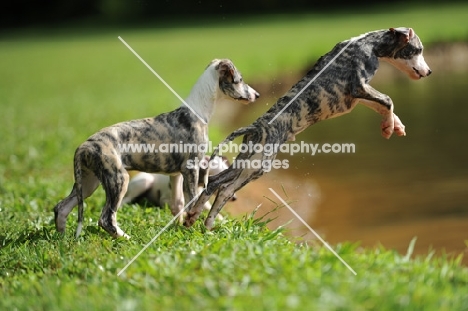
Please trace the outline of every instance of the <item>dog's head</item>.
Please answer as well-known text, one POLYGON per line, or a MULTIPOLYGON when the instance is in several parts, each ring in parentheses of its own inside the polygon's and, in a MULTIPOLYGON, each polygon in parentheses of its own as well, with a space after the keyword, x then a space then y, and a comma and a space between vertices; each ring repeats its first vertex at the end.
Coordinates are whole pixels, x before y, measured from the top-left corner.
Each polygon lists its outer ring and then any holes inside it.
POLYGON ((213 66, 217 73, 219 78, 219 86, 220 94, 223 99, 240 101, 245 104, 255 101, 259 97, 259 93, 244 82, 241 74, 234 65, 231 60, 227 59, 222 59, 220 60, 216 59, 211 62, 210 66, 213 66))
POLYGON ((423 46, 421 41, 412 28, 398 27, 400 28, 391 28, 385 32, 382 38, 382 42, 375 48, 376 55, 383 60, 388 62, 403 72, 407 73, 410 78, 414 79, 418 79, 429 76, 432 72, 426 63, 423 56, 423 46))

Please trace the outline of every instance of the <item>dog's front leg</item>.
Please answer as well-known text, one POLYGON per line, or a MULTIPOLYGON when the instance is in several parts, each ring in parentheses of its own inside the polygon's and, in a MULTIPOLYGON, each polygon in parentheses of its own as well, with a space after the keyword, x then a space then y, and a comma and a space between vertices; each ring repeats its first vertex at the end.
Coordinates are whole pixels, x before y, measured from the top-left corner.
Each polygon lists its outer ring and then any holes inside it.
POLYGON ((183 216, 180 212, 183 210, 185 201, 184 202, 183 183, 183 178, 182 174, 178 173, 180 174, 172 175, 170 176, 171 196, 171 205, 170 203, 171 212, 174 216, 178 215, 180 213, 178 220, 180 224, 181 223, 183 222, 183 216))
POLYGON ((183 172, 183 190, 186 197, 185 198, 187 203, 186 210, 189 211, 194 206, 196 198, 198 194, 197 191, 198 187, 199 175, 198 171, 199 172, 198 168, 193 169, 187 170, 183 172))
POLYGON ((381 125, 382 136, 389 139, 394 132, 399 136, 406 136, 405 127, 399 118, 393 112, 394 105, 390 97, 376 90, 370 85, 364 85, 359 93, 357 97, 361 103, 372 109, 383 116, 383 119, 381 125))

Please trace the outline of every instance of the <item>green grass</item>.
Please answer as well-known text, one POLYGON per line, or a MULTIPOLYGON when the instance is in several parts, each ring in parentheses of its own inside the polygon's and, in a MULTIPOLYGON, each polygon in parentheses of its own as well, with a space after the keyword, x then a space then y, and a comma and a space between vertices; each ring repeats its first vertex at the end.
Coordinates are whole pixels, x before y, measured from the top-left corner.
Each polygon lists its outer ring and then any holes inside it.
MULTIPOLYGON (((200 222, 191 230, 172 225, 120 278, 115 275, 170 219, 168 211, 130 207, 118 212, 121 225, 132 237, 131 241, 113 240, 95 226, 104 198, 102 189, 87 200, 85 234, 77 240, 72 238, 72 229, 65 238, 57 236, 52 224, 52 207, 69 192, 72 184, 72 157, 76 146, 100 128, 124 120, 151 116, 178 106, 178 100, 116 39, 120 34, 181 96, 186 96, 195 80, 209 61, 216 57, 231 57, 248 82, 259 79, 271 81, 280 73, 300 71, 339 41, 370 30, 405 25, 412 26, 427 45, 439 41, 463 40, 468 38, 466 23, 468 5, 461 4, 378 14, 276 16, 232 21, 227 24, 149 29, 112 29, 82 32, 65 26, 59 30, 27 30, 0 37, 0 135, 2 142, 0 153, 0 303, 1 310, 26 310, 117 309, 128 310, 197 309, 220 310, 241 309, 398 310, 468 310, 468 270, 459 264, 459 259, 402 256, 391 250, 362 248, 348 243, 332 246, 359 273, 355 277, 327 249, 317 245, 297 244, 284 236, 282 230, 268 231, 264 224, 249 217, 243 220, 229 220, 212 232, 204 232, 200 222)), ((213 127, 210 134, 215 142, 224 137, 226 129, 213 127)), ((72 213, 68 226, 74 229, 76 214, 72 213)))
POLYGON ((468 306, 466 287, 468 283, 468 270, 460 266, 459 259, 425 257, 410 259, 411 249, 407 256, 402 256, 393 251, 382 249, 363 249, 348 243, 334 246, 337 252, 359 274, 355 276, 325 248, 319 245, 295 244, 285 237, 281 229, 269 231, 262 220, 246 217, 241 220, 229 220, 211 232, 205 232, 199 222, 192 230, 173 225, 118 277, 117 274, 170 219, 169 212, 133 206, 124 210, 120 219, 132 237, 130 241, 112 240, 88 218, 86 233, 76 241, 72 236, 58 237, 52 225, 34 221, 42 216, 39 212, 28 213, 29 219, 23 218, 24 214, 5 211, 3 213, 9 220, 10 235, 2 240, 4 245, 0 254, 1 306, 3 310, 21 309, 50 310, 103 310, 107 309, 132 310, 192 309, 225 310, 305 310, 417 310, 466 310, 468 306))

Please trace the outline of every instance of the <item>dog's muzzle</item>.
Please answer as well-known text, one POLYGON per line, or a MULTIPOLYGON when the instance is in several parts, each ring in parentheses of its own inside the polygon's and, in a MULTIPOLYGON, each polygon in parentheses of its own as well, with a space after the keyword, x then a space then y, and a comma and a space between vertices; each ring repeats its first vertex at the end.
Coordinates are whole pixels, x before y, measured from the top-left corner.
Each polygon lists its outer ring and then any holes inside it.
POLYGON ((426 75, 421 74, 421 72, 417 69, 414 67, 411 68, 414 70, 414 71, 419 77, 420 78, 426 77, 430 75, 431 75, 432 72, 429 68, 426 75))
POLYGON ((253 102, 260 97, 260 94, 257 92, 255 92, 253 97, 251 95, 253 94, 248 94, 248 96, 242 96, 234 99, 239 100, 253 102))

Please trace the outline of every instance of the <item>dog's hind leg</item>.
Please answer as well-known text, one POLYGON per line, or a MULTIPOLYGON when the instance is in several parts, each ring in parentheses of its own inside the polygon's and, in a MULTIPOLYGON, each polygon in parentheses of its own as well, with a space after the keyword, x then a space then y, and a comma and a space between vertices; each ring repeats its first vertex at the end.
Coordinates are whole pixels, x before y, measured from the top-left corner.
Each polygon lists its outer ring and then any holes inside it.
POLYGON ((235 179, 226 181, 219 186, 219 190, 214 202, 208 215, 205 221, 205 225, 207 229, 212 230, 214 222, 219 213, 226 203, 234 196, 235 192, 239 190, 251 181, 258 178, 264 174, 263 168, 258 169, 243 169, 239 175, 235 179))
MULTIPOLYGON (((212 206, 210 202, 208 200, 207 203, 206 201, 203 207, 204 209, 205 210, 209 212, 211 210, 212 206)), ((217 214, 219 215, 216 215, 216 219, 220 221, 224 220, 224 218, 221 214, 217 214)), ((228 201, 233 201, 236 200, 232 198, 228 201)))
POLYGON ((66 221, 69 214, 72 210, 78 203, 78 200, 76 194, 76 185, 74 185, 72 190, 70 194, 65 198, 58 203, 54 208, 55 222, 56 230, 61 233, 65 233, 66 225, 66 221))
POLYGON ((201 193, 198 199, 193 206, 189 209, 188 208, 187 217, 185 220, 184 225, 188 227, 192 226, 198 218, 202 212, 205 204, 219 187, 225 183, 229 183, 236 179, 239 174, 241 170, 235 169, 230 168, 214 176, 210 176, 207 188, 201 193))
MULTIPOLYGON (((215 191, 219 190, 215 204, 211 207, 210 214, 213 218, 210 225, 208 221, 210 228, 214 219, 226 202, 234 196, 234 192, 238 190, 250 181, 259 177, 264 173, 263 168, 257 169, 250 169, 251 164, 255 161, 261 161, 258 163, 264 163, 263 160, 274 159, 274 155, 267 157, 262 153, 246 152, 242 152, 237 156, 235 161, 229 167, 229 168, 214 176, 210 176, 207 188, 203 192, 195 204, 189 210, 184 225, 188 227, 192 226, 198 218, 202 211, 204 205, 215 191), (226 194, 222 193, 226 186, 232 184, 236 184, 231 188, 233 192, 228 191, 226 194), (245 165, 250 168, 244 169, 245 165)), ((252 126, 248 127, 242 128, 231 134, 223 143, 225 143, 240 135, 244 135, 243 144, 265 144, 267 133, 262 129, 252 126)), ((215 152, 211 157, 214 158, 215 152)))
POLYGON ((121 229, 120 229, 117 223, 117 211, 127 190, 129 180, 129 176, 127 172, 124 168, 108 171, 104 170, 102 177, 102 184, 106 194, 106 202, 99 221, 99 225, 113 237, 116 238, 123 237, 128 239, 130 237, 121 229))
MULTIPOLYGON (((238 169, 230 167, 229 169, 224 171, 210 179, 207 189, 202 193, 196 203, 188 213, 184 225, 188 227, 192 226, 198 218, 203 210, 204 204, 208 201, 212 194, 218 190, 215 200, 210 210, 208 217, 205 222, 206 227, 211 230, 214 220, 217 216, 225 204, 234 196, 235 192, 251 181, 261 176, 264 172, 262 168, 258 169, 238 169)), ((258 153, 257 157, 261 155, 258 153)))
POLYGON ((227 184, 223 184, 220 188, 217 194, 214 202, 205 221, 205 225, 208 230, 212 229, 215 219, 218 215, 224 205, 231 199, 234 194, 240 187, 238 189, 236 186, 237 183, 231 183, 227 184))
POLYGON ((184 226, 189 227, 191 227, 195 222, 196 221, 203 210, 205 205, 213 194, 214 193, 209 190, 210 186, 210 183, 208 183, 208 187, 201 193, 194 205, 192 205, 192 208, 188 210, 187 215, 187 216, 184 222, 184 226))
MULTIPOLYGON (((58 232, 63 233, 65 232, 66 225, 66 221, 68 216, 73 209, 78 203, 76 191, 77 187, 75 183, 70 194, 56 205, 54 208, 55 222, 56 228, 58 232)), ((83 172, 81 181, 82 185, 82 194, 84 200, 91 195, 95 191, 99 185, 99 181, 95 175, 91 171, 85 170, 83 172)))

